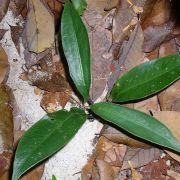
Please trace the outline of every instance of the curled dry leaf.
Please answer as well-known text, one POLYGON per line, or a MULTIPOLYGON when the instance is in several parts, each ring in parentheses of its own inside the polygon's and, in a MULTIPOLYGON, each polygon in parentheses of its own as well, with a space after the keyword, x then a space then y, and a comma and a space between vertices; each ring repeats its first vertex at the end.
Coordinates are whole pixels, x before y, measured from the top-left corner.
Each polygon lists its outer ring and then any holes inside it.
POLYGON ((0 46, 0 85, 2 83, 5 77, 8 70, 8 58, 3 48, 0 46))
POLYGON ((11 0, 0 0, 0 23, 1 21, 5 15, 8 9, 8 8, 10 1, 11 0))
POLYGON ((150 162, 159 158, 161 151, 159 149, 155 148, 148 149, 136 148, 132 148, 128 147, 127 151, 124 158, 123 163, 121 170, 128 169, 129 167, 128 161, 131 161, 131 163, 134 168, 138 168, 148 164, 150 162))
POLYGON ((3 85, 0 85, 0 125, 0 177, 5 171, 9 170, 10 166, 11 158, 13 154, 13 119, 12 110, 10 106, 10 93, 7 87, 3 85))
MULTIPOLYGON (((180 142, 180 128, 179 124, 180 120, 180 112, 174 111, 159 111, 154 113, 154 117, 155 117, 168 127, 172 132, 179 142, 180 142)), ((171 157, 180 162, 180 154, 176 154, 169 151, 166 151, 171 157)))
POLYGON ((39 53, 47 49, 48 48, 52 47, 52 46, 54 42, 54 36, 55 30, 54 23, 54 19, 53 15, 50 11, 48 7, 43 1, 35 0, 29 0, 28 7, 28 13, 25 27, 23 35, 24 36, 23 39, 24 46, 30 51, 37 53, 39 53))

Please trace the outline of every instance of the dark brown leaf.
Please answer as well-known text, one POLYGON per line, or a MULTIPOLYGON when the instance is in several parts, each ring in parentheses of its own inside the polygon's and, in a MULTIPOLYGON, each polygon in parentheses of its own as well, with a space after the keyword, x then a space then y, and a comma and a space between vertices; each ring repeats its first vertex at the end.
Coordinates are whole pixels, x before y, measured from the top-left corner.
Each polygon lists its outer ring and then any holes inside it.
POLYGON ((123 164, 121 170, 128 169, 129 167, 128 161, 129 161, 133 164, 131 165, 135 168, 138 168, 143 166, 154 160, 158 159, 161 153, 161 151, 159 149, 155 148, 148 149, 136 148, 132 148, 128 147, 128 149, 124 158, 123 164))
POLYGON ((10 106, 10 98, 9 91, 7 87, 3 85, 0 85, 0 125, 0 177, 5 171, 9 170, 10 166, 11 159, 13 152, 13 120, 12 109, 10 106))

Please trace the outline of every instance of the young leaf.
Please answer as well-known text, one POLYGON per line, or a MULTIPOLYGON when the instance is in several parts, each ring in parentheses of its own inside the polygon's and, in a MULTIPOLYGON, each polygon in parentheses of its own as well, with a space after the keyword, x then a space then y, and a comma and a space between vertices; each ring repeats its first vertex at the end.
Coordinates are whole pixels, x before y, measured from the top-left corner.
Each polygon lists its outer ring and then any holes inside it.
POLYGON ((85 102, 89 97, 89 91, 91 82, 90 61, 90 49, 88 36, 87 31, 80 17, 75 9, 71 3, 67 1, 65 4, 64 9, 62 16, 61 23, 61 34, 63 49, 68 63, 70 75, 74 82, 77 88, 83 97, 85 102))
POLYGON ((148 115, 142 112, 112 103, 99 103, 91 106, 91 108, 95 114, 96 114, 102 118, 116 125, 130 133, 138 137, 153 143, 172 149, 178 152, 180 152, 180 144, 176 139, 168 128, 159 121, 151 116, 148 115))
POLYGON ((72 138, 77 132, 86 120, 86 115, 83 110, 76 108, 72 108, 70 112, 63 110, 58 111, 53 113, 50 113, 46 115, 28 130, 22 138, 18 145, 15 156, 13 168, 13 173, 12 180, 18 180, 20 176, 28 170, 35 165, 53 154, 65 146, 72 138))
POLYGON ((158 92, 165 88, 172 83, 177 80, 180 76, 180 55, 178 54, 176 55, 172 55, 155 60, 147 62, 136 67, 131 70, 119 79, 116 83, 112 90, 111 94, 111 98, 113 102, 123 102, 127 101, 140 99, 149 96, 158 92))
POLYGON ((87 4, 86 0, 71 0, 75 8, 79 14, 80 15, 82 15, 87 6, 87 4))

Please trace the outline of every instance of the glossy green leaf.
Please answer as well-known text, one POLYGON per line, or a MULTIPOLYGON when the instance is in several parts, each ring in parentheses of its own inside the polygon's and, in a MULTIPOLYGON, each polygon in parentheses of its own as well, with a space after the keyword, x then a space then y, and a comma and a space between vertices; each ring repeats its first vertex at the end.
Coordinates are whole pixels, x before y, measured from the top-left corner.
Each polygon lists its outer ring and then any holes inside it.
POLYGON ((159 121, 151 116, 139 111, 115 104, 111 103, 99 103, 91 106, 92 111, 99 116, 104 119, 118 126, 128 132, 138 137, 153 143, 172 149, 178 152, 180 152, 180 144, 176 139, 168 128, 159 121))
POLYGON ((67 1, 65 4, 62 16, 61 23, 61 34, 63 49, 68 63, 70 75, 74 82, 78 90, 81 94, 83 97, 85 101, 89 98, 89 92, 91 81, 90 60, 90 49, 88 36, 87 31, 80 17, 75 9, 71 3, 67 1))
POLYGON ((87 4, 86 0, 71 0, 75 8, 79 14, 80 15, 82 15, 87 6, 87 4))
POLYGON ((50 156, 65 146, 72 138, 77 132, 86 120, 86 115, 83 110, 76 108, 72 108, 70 112, 63 110, 58 111, 53 113, 50 113, 46 115, 29 129, 22 138, 19 143, 16 151, 13 168, 13 175, 12 180, 18 180, 22 174, 38 163, 50 156))
POLYGON ((175 81, 180 77, 180 55, 169 55, 171 56, 164 57, 157 60, 150 61, 140 65, 134 68, 127 73, 118 80, 114 86, 111 93, 111 98, 113 102, 122 102, 144 98, 160 91, 168 86, 175 81))

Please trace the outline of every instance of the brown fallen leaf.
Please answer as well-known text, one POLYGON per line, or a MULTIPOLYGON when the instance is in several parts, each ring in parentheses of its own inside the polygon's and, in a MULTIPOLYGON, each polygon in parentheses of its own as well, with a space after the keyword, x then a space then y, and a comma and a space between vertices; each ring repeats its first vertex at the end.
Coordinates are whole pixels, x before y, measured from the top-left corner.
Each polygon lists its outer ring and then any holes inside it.
POLYGON ((132 175, 132 180, 142 180, 142 176, 138 171, 134 169, 130 161, 128 161, 128 163, 130 167, 132 175))
POLYGON ((131 161, 132 165, 134 168, 138 168, 148 164, 150 162, 154 160, 158 159, 161 153, 161 151, 159 149, 155 148, 148 149, 136 148, 132 148, 128 147, 128 149, 124 158, 123 163, 121 170, 128 169, 129 167, 128 161, 131 161))
POLYGON ((3 48, 0 46, 0 85, 2 83, 5 78, 6 75, 8 70, 9 65, 8 64, 8 58, 3 48))
POLYGON ((168 170, 167 173, 168 176, 172 177, 176 180, 180 180, 180 173, 170 170, 168 170))
POLYGON ((34 0, 29 0, 28 7, 28 13, 26 21, 25 28, 23 34, 23 42, 25 47, 30 51, 37 53, 39 53, 53 46, 54 40, 55 39, 54 34, 55 34, 54 19, 53 15, 46 4, 45 5, 44 1, 34 0), (49 28, 43 28, 47 26, 47 23, 49 28))
POLYGON ((8 8, 10 1, 11 0, 0 0, 0 23, 1 21, 5 15, 8 9, 8 8))
POLYGON ((3 173, 9 170, 11 164, 11 160, 13 153, 13 118, 12 109, 10 105, 10 93, 7 86, 3 85, 0 85, 0 125, 0 175, 1 177, 3 173))
POLYGON ((65 107, 65 106, 70 99, 71 94, 72 93, 69 91, 64 92, 45 92, 43 95, 41 102, 41 107, 47 112, 53 112, 65 107))
POLYGON ((99 177, 99 178, 105 180, 114 180, 115 176, 112 166, 108 163, 102 160, 98 160, 97 158, 96 163, 98 169, 99 177))
POLYGON ((122 51, 120 56, 118 62, 117 66, 115 70, 111 76, 108 82, 108 91, 110 92, 113 86, 117 79, 119 79, 119 76, 126 72, 132 68, 138 65, 143 62, 144 54, 142 50, 143 39, 144 39, 142 30, 140 24, 138 23, 135 28, 133 32, 131 34, 129 39, 127 43, 124 43, 124 46, 122 46, 122 51))
POLYGON ((63 8, 62 3, 60 1, 56 0, 45 0, 45 1, 53 14, 54 14, 55 22, 56 30, 58 30, 60 21, 60 14, 63 8))
POLYGON ((143 176, 144 178, 142 179, 147 180, 165 180, 166 178, 168 167, 166 164, 166 160, 164 159, 158 159, 158 161, 156 161, 152 162, 145 166, 141 168, 140 167, 140 172, 143 176))
POLYGON ((24 19, 27 15, 28 10, 27 7, 27 0, 11 0, 9 6, 10 9, 13 13, 15 17, 19 16, 20 14, 24 19))
POLYGON ((1 41, 3 37, 7 30, 3 29, 0 29, 0 39, 1 41))
POLYGON ((131 137, 126 134, 125 134, 118 130, 110 126, 104 126, 104 128, 102 130, 101 135, 105 137, 111 141, 115 143, 128 145, 128 146, 132 147, 145 148, 150 148, 151 146, 135 139, 131 137))
POLYGON ((20 46, 19 37, 21 36, 22 32, 22 27, 20 26, 10 26, 11 28, 11 36, 12 40, 14 43, 18 52, 19 54, 20 52, 20 46))
POLYGON ((145 38, 143 46, 144 52, 150 52, 156 48, 164 42, 165 42, 179 35, 180 33, 179 25, 176 22, 176 18, 174 18, 173 13, 174 15, 174 10, 172 6, 173 2, 168 1, 164 0, 160 0, 162 1, 157 1, 151 13, 143 24, 144 36, 145 38))
MULTIPOLYGON (((55 63, 51 52, 50 52, 44 56, 41 60, 38 65, 32 66, 28 71, 28 76, 29 82, 30 80, 32 84, 43 90, 51 92, 62 92, 67 90, 68 88, 70 91, 70 86, 63 71, 62 72, 63 67, 62 63, 55 61, 55 63)), ((60 61, 59 58, 58 60, 60 61)))
MULTIPOLYGON (((180 143, 180 128, 179 124, 180 120, 180 112, 174 111, 159 111, 154 113, 154 117, 161 121, 164 124, 168 127, 180 143)), ((171 157, 175 159, 175 160, 180 162, 180 154, 176 154, 169 151, 166 151, 171 157)))
POLYGON ((82 170, 81 177, 83 180, 94 179, 99 179, 99 175, 103 177, 107 175, 104 175, 108 172, 107 177, 112 178, 110 177, 115 177, 117 176, 122 164, 122 161, 126 151, 126 146, 122 144, 117 144, 110 141, 106 138, 102 136, 101 136, 96 146, 95 152, 94 153, 90 158, 87 163, 82 170), (104 172, 107 167, 110 170, 106 172, 104 172))

